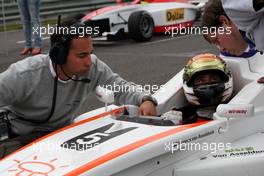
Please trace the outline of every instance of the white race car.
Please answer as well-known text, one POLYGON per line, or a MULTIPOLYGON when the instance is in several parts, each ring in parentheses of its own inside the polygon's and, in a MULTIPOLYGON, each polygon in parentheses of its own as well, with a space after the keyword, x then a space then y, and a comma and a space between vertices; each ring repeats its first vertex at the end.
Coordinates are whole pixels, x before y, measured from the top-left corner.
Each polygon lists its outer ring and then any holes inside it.
MULTIPOLYGON (((0 165, 0 173, 5 176, 44 175, 60 175, 117 176, 224 176, 261 176, 264 172, 264 115, 264 86, 255 81, 264 74, 264 55, 257 54, 250 59, 236 58, 224 58, 231 68, 235 85, 234 89, 236 94, 228 104, 219 105, 214 115, 214 120, 206 120, 190 124, 176 126, 169 121, 162 120, 158 117, 131 117, 123 114, 124 106, 119 107, 112 105, 108 106, 108 110, 101 108, 84 114, 78 117, 73 125, 68 126, 43 137, 1 160, 0 165), (178 148, 183 145, 193 148, 178 148)), ((154 94, 159 103, 158 110, 160 114, 170 110, 171 106, 182 107, 187 103, 183 93, 182 84, 182 70, 166 83, 164 87, 154 94)), ((112 93, 101 96, 104 102, 112 101, 112 93)))
POLYGON ((152 37, 154 33, 164 33, 180 27, 191 27, 198 15, 201 5, 193 5, 187 2, 187 0, 153 0, 147 3, 141 2, 141 4, 139 0, 136 0, 130 3, 118 3, 117 5, 105 7, 94 11, 87 14, 82 20, 86 24, 97 30, 96 31, 94 37, 98 39, 110 40, 114 40, 125 37, 128 32, 130 37, 137 41, 144 41, 148 40, 152 37))

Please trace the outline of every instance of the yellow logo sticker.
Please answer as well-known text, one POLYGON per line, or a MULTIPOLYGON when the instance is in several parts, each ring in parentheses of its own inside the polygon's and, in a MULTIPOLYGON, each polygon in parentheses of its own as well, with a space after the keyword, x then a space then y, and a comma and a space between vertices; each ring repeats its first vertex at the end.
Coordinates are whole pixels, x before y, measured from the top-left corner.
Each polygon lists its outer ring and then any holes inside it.
POLYGON ((167 10, 166 12, 166 16, 167 22, 175 21, 177 20, 184 19, 184 8, 179 8, 181 9, 175 9, 167 10))

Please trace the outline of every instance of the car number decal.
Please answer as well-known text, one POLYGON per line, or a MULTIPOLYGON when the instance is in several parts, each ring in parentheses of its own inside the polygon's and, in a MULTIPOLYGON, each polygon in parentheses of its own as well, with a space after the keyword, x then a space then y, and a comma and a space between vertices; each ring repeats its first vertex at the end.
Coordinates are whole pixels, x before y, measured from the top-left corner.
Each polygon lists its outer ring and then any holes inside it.
POLYGON ((111 123, 111 124, 101 127, 83 134, 77 136, 61 144, 61 147, 69 149, 77 150, 78 151, 82 151, 93 148, 93 147, 120 135, 121 135, 137 128, 139 127, 131 127, 123 129, 108 133, 108 132, 105 131, 109 130, 114 124, 115 123, 111 123))

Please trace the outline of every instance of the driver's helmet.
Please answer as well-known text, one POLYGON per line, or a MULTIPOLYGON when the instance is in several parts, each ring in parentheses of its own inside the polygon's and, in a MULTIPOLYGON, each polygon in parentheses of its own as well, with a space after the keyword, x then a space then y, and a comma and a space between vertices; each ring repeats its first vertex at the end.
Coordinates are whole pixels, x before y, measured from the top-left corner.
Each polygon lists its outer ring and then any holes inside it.
POLYGON ((201 54, 196 56, 189 60, 187 64, 184 69, 183 78, 183 85, 184 93, 188 102, 193 105, 205 105, 203 106, 217 105, 222 102, 226 102, 231 98, 233 90, 233 81, 231 73, 227 65, 224 60, 214 54, 210 54, 206 53, 207 54, 201 54), (199 75, 203 75, 205 74, 216 74, 220 76, 220 81, 207 84, 198 85, 194 85, 195 80, 199 75))

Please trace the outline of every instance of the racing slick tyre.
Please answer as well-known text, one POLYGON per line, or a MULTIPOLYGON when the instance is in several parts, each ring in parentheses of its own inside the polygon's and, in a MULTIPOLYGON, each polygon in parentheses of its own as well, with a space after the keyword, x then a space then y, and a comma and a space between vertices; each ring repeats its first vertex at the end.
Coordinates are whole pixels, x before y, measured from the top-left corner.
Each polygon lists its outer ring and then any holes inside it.
POLYGON ((131 38, 138 42, 143 42, 151 39, 153 35, 154 31, 154 22, 151 16, 145 11, 135 11, 137 12, 133 12, 129 17, 128 22, 128 31, 131 38))

